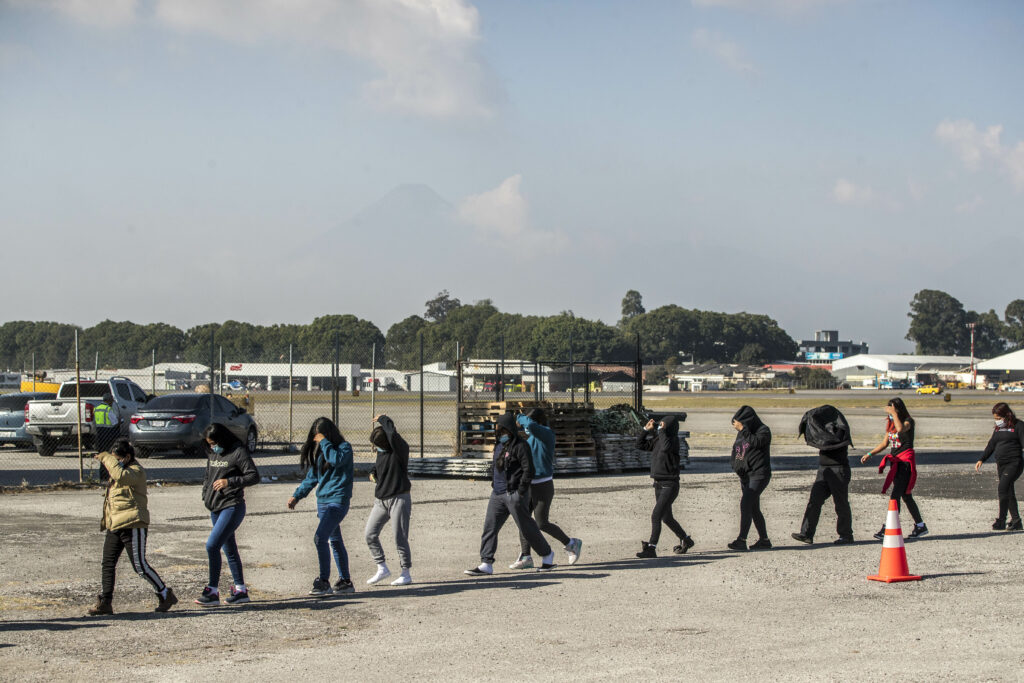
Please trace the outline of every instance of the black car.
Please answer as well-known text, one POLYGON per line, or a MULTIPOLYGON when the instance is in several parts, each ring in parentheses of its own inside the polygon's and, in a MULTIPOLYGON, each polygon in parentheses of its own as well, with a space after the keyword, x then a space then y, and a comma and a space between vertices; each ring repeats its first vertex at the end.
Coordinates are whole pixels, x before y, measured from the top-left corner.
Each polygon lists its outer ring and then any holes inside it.
POLYGON ((156 451, 179 450, 189 457, 198 456, 203 442, 202 433, 211 422, 223 423, 241 441, 245 444, 250 454, 255 452, 258 441, 257 426, 252 416, 223 396, 197 393, 176 393, 152 398, 130 418, 129 439, 140 457, 145 457, 156 451))

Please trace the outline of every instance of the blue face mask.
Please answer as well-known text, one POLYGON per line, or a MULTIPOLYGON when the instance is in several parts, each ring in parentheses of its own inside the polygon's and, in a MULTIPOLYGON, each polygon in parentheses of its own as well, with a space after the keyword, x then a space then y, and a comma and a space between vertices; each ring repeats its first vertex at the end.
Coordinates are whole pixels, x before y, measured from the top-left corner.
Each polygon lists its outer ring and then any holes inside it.
POLYGON ((376 450, 378 454, 383 454, 386 452, 385 449, 378 447, 376 447, 376 450))
POLYGON ((223 454, 224 450, 225 449, 221 446, 219 445, 215 445, 210 448, 213 453, 218 455, 223 454))
POLYGON ((995 426, 998 428, 1002 428, 1006 425, 1005 420, 1001 419, 995 421, 995 426))
POLYGON ((508 434, 504 434, 499 438, 499 442, 503 444, 507 443, 509 441, 510 437, 508 434))

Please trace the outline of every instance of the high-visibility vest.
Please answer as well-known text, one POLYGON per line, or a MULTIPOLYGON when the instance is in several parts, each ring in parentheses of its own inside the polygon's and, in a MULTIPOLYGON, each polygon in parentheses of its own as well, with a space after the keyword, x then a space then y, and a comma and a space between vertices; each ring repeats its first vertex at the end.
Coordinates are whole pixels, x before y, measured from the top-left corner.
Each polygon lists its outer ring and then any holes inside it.
POLYGON ((108 404, 102 403, 95 407, 93 412, 95 424, 99 426, 112 426, 113 424, 109 415, 111 408, 108 404))

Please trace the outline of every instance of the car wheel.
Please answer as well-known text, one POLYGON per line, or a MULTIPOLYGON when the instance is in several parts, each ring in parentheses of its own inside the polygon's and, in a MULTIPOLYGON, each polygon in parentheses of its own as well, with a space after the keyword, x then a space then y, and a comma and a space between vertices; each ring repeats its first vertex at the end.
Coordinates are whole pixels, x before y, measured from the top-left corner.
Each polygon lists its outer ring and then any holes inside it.
POLYGON ((44 439, 36 444, 36 450, 39 455, 43 457, 50 457, 55 454, 57 447, 57 442, 49 439, 44 439))
POLYGON ((246 447, 249 454, 252 455, 256 452, 258 441, 257 432, 255 427, 251 427, 247 433, 246 442, 246 447))

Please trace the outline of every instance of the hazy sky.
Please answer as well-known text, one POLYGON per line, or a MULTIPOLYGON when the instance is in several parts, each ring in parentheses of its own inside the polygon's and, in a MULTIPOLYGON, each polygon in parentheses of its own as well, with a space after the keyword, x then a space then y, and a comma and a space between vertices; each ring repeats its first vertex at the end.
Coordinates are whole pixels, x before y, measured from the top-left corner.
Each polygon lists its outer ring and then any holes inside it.
POLYGON ((797 340, 823 327, 871 344, 875 352, 905 351, 908 302, 921 287, 945 289, 973 309, 1002 308, 1024 290, 1024 3, 869 0, 666 0, 662 2, 395 0, 0 0, 0 192, 4 296, 0 319, 52 319, 89 325, 106 318, 190 325, 230 318, 255 322, 306 322, 324 313, 354 313, 386 328, 445 287, 465 302, 491 297, 502 310, 549 315, 565 309, 613 323, 626 289, 638 288, 648 309, 665 304, 770 314, 797 340))

